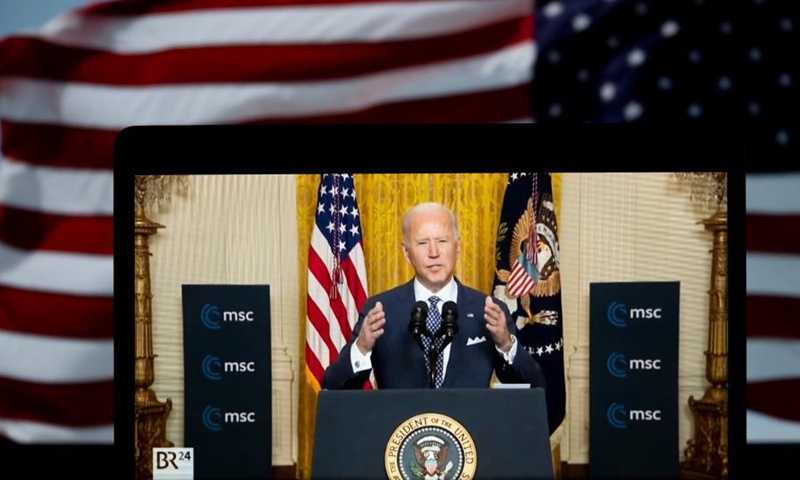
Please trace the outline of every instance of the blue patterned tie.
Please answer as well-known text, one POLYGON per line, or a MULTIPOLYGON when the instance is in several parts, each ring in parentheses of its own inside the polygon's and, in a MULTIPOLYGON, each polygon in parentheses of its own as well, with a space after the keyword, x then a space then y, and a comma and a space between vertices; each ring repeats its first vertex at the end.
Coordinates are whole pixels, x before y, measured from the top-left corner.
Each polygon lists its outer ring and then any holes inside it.
MULTIPOLYGON (((427 328, 433 335, 439 329, 442 323, 442 318, 436 304, 441 300, 437 296, 432 296, 428 299, 430 304, 427 320, 427 328)), ((441 388, 443 381, 443 353, 437 357, 435 385, 436 388, 441 388)), ((430 349, 431 339, 427 337, 423 337, 423 341, 426 351, 430 349)), ((425 362, 428 373, 430 374, 430 362, 426 353, 425 358, 425 362)), ((436 340, 436 349, 440 348, 443 340, 441 338, 436 340)))

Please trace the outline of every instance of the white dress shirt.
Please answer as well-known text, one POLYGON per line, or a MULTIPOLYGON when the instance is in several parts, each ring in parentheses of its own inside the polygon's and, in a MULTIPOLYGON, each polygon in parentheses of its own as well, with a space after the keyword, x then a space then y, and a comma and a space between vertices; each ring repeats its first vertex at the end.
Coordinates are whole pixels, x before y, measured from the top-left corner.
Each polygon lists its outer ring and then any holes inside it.
MULTIPOLYGON (((448 301, 452 301, 457 303, 458 289, 454 278, 452 276, 450 282, 437 292, 432 292, 424 286, 415 278, 413 284, 416 301, 423 301, 429 305, 428 299, 435 294, 440 300, 437 304, 437 308, 441 314, 443 304, 448 301)), ((350 356, 351 364, 354 374, 372 368, 371 359, 371 351, 363 354, 354 342, 350 349, 350 356)), ((512 334, 512 346, 508 353, 504 352, 495 345, 496 349, 510 365, 512 363, 517 351, 517 343, 516 338, 512 334)), ((443 352, 443 378, 446 374, 452 343, 446 346, 443 352)), ((386 318, 387 322, 392 320, 386 318)))

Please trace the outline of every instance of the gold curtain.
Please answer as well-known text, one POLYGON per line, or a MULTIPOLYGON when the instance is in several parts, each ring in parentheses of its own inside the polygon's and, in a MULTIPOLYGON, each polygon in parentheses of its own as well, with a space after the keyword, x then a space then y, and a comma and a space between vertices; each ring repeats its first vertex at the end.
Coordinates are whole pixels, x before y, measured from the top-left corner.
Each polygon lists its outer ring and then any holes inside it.
MULTIPOLYGON (((452 209, 456 215, 462 240, 462 250, 456 266, 455 275, 465 284, 483 292, 491 292, 495 266, 494 247, 503 198, 508 177, 508 173, 476 174, 355 174, 355 185, 361 217, 369 296, 379 293, 411 280, 414 273, 403 257, 401 224, 403 215, 407 209, 420 202, 434 201, 443 203, 452 209)), ((301 367, 305 365, 306 305, 308 247, 313 226, 320 175, 297 175, 300 276, 301 285, 300 350, 301 367)), ((310 479, 316 409, 316 395, 320 387, 307 371, 299 384, 298 449, 297 478, 310 479)), ((558 220, 560 211, 561 174, 553 174, 553 190, 558 220)))

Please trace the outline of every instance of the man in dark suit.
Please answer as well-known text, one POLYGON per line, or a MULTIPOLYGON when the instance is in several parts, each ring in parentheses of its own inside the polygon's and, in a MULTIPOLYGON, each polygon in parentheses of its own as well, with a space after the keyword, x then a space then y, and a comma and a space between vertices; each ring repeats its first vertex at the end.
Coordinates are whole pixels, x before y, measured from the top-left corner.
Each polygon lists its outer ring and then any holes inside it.
POLYGON ((427 358, 409 333, 408 324, 416 301, 425 301, 429 306, 429 323, 441 324, 442 305, 451 300, 458 305, 458 333, 438 358, 437 371, 442 373, 435 378, 436 388, 480 388, 489 386, 493 370, 499 381, 505 383, 526 383, 533 387, 544 387, 544 377, 540 367, 530 355, 518 345, 515 335, 516 328, 505 303, 463 285, 453 274, 461 244, 456 217, 448 207, 437 203, 422 203, 409 210, 403 218, 403 250, 406 260, 413 266, 416 273, 412 281, 366 300, 350 341, 341 351, 336 361, 327 368, 322 384, 322 389, 362 388, 373 369, 378 388, 427 388, 431 383, 427 358))

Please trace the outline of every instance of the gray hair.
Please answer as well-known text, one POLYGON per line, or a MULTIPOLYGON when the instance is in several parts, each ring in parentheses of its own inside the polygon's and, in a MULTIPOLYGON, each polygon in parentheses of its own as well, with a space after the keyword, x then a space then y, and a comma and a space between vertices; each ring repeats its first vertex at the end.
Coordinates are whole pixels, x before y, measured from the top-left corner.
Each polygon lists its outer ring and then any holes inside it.
POLYGON ((411 217, 418 213, 429 212, 444 212, 448 214, 454 231, 454 235, 457 240, 459 237, 459 231, 457 219, 453 211, 443 204, 435 202, 426 202, 417 204, 406 212, 402 221, 402 229, 404 244, 408 239, 408 226, 411 217))

